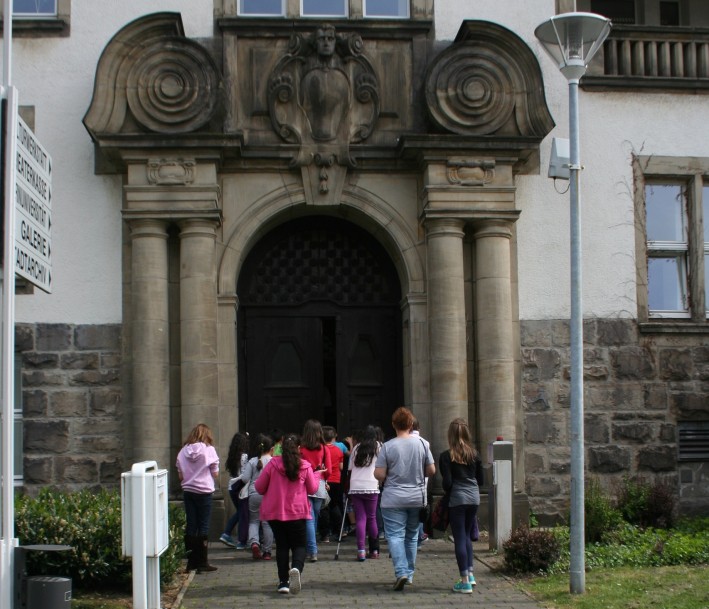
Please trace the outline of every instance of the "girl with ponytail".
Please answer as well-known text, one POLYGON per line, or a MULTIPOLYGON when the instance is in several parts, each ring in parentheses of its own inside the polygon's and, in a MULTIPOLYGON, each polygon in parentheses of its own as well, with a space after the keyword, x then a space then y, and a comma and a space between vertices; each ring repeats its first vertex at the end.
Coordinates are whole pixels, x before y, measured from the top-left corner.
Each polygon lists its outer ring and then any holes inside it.
POLYGON ((307 496, 317 491, 319 483, 308 460, 301 458, 298 439, 294 434, 286 434, 283 439, 280 456, 274 456, 263 468, 254 485, 256 491, 263 496, 260 512, 261 519, 268 522, 274 534, 276 545, 276 559, 278 574, 278 592, 284 594, 297 594, 301 588, 301 576, 304 567, 306 550, 306 522, 311 519, 310 504, 307 496))

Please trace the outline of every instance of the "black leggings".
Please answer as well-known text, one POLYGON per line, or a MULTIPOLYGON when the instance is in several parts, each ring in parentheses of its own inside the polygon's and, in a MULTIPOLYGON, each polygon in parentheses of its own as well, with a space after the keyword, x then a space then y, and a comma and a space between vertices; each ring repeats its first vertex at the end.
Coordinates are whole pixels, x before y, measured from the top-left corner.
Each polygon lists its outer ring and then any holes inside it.
POLYGON ((471 539, 471 533, 478 508, 478 505, 461 505, 449 508, 449 517, 450 525, 454 540, 456 561, 461 575, 467 572, 473 567, 473 551, 471 539))
POLYGON ((288 521, 270 520, 269 523, 273 531, 276 547, 276 559, 278 571, 279 582, 285 583, 289 581, 289 571, 291 567, 290 553, 292 552, 292 567, 296 568, 303 573, 306 551, 306 519, 298 520, 288 521))

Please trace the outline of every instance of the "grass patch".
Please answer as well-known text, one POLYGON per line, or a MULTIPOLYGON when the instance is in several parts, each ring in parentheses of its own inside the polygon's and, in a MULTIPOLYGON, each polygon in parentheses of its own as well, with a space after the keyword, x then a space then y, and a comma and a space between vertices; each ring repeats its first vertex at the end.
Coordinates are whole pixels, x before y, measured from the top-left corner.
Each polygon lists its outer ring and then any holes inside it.
POLYGON ((706 609, 709 605, 709 566, 675 566, 669 567, 597 569, 586 573, 586 594, 573 596, 569 592, 569 574, 558 574, 546 577, 537 577, 520 580, 520 587, 550 609, 706 609))

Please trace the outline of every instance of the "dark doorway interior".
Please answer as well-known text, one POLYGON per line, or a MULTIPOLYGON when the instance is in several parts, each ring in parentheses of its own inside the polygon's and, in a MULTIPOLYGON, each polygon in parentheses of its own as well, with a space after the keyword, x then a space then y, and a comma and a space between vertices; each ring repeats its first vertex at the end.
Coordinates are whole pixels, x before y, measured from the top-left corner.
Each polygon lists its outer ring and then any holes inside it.
POLYGON ((389 257, 380 244, 362 229, 346 221, 324 217, 308 217, 284 224, 264 237, 247 257, 238 283, 239 309, 239 351, 240 427, 251 433, 276 429, 299 432, 306 419, 313 418, 336 427, 341 437, 370 423, 381 426, 388 436, 391 413, 402 401, 401 319, 399 305, 401 292, 397 274, 389 257))

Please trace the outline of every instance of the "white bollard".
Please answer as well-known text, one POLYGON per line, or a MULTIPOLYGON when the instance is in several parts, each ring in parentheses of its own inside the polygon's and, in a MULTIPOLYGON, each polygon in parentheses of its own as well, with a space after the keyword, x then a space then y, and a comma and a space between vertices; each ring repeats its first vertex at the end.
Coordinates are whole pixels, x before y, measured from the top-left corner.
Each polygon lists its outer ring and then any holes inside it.
POLYGON ((491 466, 492 480, 489 489, 489 517, 490 525, 489 548, 493 550, 501 550, 505 541, 511 537, 513 517, 513 470, 512 466, 513 454, 513 443, 498 437, 498 440, 488 445, 488 462, 491 466))

